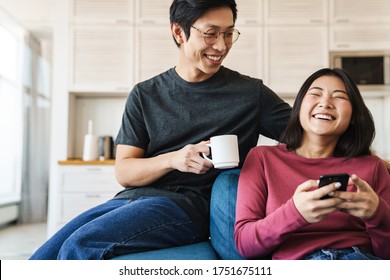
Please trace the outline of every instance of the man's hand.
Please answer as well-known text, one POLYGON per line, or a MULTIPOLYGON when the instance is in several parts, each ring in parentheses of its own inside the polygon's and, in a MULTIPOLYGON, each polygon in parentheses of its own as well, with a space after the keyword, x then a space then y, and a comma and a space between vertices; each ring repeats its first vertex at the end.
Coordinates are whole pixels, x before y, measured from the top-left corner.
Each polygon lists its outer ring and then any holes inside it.
POLYGON ((188 172, 198 174, 204 174, 213 166, 211 162, 207 160, 202 157, 201 153, 209 154, 209 148, 206 144, 210 141, 203 141, 197 144, 190 144, 175 152, 174 152, 171 160, 171 164, 172 168, 176 169, 182 172, 188 172))

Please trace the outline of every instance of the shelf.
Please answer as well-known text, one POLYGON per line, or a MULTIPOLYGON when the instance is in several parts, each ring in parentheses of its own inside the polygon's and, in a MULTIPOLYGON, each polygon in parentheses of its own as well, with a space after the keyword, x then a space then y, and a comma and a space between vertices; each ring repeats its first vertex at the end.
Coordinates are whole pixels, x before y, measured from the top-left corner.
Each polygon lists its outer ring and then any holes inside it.
POLYGON ((58 164, 61 165, 113 165, 115 164, 115 160, 114 159, 110 160, 103 160, 85 161, 81 159, 67 159, 69 160, 64 160, 58 161, 58 164))

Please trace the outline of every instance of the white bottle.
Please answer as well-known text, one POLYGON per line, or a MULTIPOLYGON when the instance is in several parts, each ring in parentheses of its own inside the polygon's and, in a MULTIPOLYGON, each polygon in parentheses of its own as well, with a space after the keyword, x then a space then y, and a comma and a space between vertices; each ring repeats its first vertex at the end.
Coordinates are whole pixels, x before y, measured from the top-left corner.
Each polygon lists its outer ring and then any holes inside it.
POLYGON ((86 161, 90 161, 97 160, 98 158, 98 137, 92 134, 92 122, 93 121, 89 120, 88 125, 88 134, 85 135, 84 139, 83 156, 83 160, 86 161))

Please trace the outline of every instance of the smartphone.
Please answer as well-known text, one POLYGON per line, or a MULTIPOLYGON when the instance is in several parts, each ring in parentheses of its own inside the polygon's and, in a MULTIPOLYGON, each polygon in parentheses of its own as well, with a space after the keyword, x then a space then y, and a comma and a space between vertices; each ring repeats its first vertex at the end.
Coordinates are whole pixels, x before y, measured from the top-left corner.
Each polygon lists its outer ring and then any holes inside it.
MULTIPOLYGON (((349 174, 345 173, 341 173, 339 174, 331 174, 321 175, 319 179, 319 187, 322 187, 329 184, 337 182, 341 183, 341 187, 337 190, 342 191, 346 191, 348 183, 349 178, 349 174)), ((330 198, 330 196, 326 195, 321 198, 322 199, 330 198)))

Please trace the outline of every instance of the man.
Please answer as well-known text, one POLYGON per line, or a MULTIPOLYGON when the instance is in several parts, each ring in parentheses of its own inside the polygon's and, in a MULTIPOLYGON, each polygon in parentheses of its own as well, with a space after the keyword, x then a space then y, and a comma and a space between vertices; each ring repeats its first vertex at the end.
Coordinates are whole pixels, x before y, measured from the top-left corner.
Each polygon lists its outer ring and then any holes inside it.
POLYGON ((209 207, 211 187, 221 170, 214 169, 211 163, 202 157, 201 153, 209 154, 208 141, 212 136, 228 134, 238 135, 241 165, 252 146, 256 145, 259 134, 278 139, 284 128, 290 115, 290 106, 284 102, 258 79, 248 77, 223 67, 222 63, 240 34, 234 27, 237 15, 235 0, 174 0, 170 8, 171 32, 179 51, 178 65, 151 79, 136 85, 128 97, 120 131, 116 140, 117 149, 115 170, 117 179, 125 189, 113 199, 82 214, 70 222, 36 252, 30 259, 108 259, 118 255, 189 244, 205 240, 209 238, 209 207))

